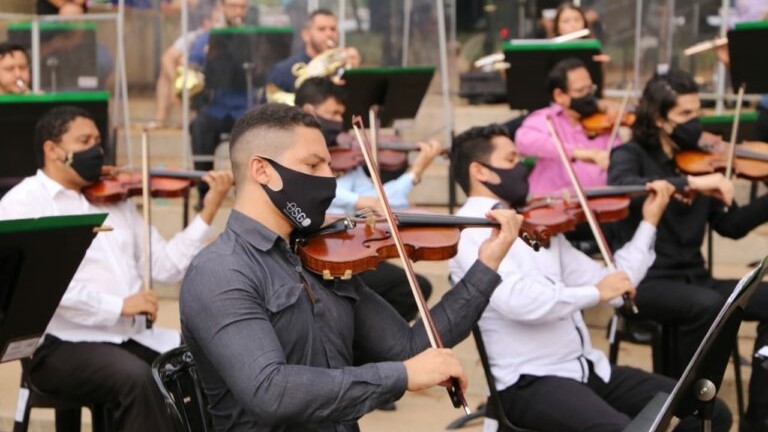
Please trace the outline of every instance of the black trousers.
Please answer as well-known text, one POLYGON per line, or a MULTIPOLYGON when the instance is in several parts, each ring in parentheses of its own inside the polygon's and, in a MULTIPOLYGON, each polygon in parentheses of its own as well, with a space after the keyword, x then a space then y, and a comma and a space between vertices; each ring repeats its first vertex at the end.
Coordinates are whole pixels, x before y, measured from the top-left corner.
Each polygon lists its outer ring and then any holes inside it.
MULTIPOLYGON (((213 156, 217 147, 221 140, 221 135, 225 133, 230 133, 234 125, 235 120, 230 116, 222 118, 214 117, 202 112, 190 123, 190 133, 193 155, 196 156, 213 156)), ((195 170, 209 171, 213 169, 214 165, 212 161, 195 161, 194 166, 195 170)), ((208 190, 207 183, 200 181, 197 186, 200 194, 200 202, 208 190)))
MULTIPOLYGON (((670 392, 676 384, 672 379, 629 367, 613 366, 610 380, 606 383, 591 371, 587 384, 570 379, 552 376, 538 377, 523 374, 519 382, 499 393, 508 418, 514 425, 542 432, 621 432, 659 391, 670 392)), ((731 414, 724 402, 717 398, 713 414, 713 432, 728 432, 732 421, 731 414)), ((699 431, 699 421, 693 417, 688 417, 681 422, 675 431, 699 431)))
POLYGON ((160 354, 132 340, 120 345, 105 343, 77 342, 67 342, 48 335, 45 341, 34 354, 30 366, 30 379, 37 388, 46 393, 68 397, 81 402, 95 402, 116 406, 116 422, 119 431, 126 432, 174 431, 171 418, 166 411, 163 399, 151 375, 150 363, 160 354))
MULTIPOLYGON (((407 321, 411 321, 416 317, 418 310, 414 299, 405 272, 402 268, 388 262, 381 262, 376 269, 361 273, 360 276, 364 283, 383 298, 396 309, 399 314, 407 321)), ((429 299, 432 292, 432 286, 428 279, 420 275, 416 275, 420 287, 425 299, 429 299)))
MULTIPOLYGON (((691 278, 682 277, 677 279, 665 278, 647 278, 638 286, 636 302, 640 312, 640 317, 654 320, 672 328, 668 329, 674 332, 675 346, 665 347, 671 377, 676 378, 680 376, 712 323, 738 281, 732 280, 717 280, 706 277, 691 278)), ((751 420, 768 420, 768 371, 758 361, 754 361, 749 388, 749 406, 745 416, 751 420)), ((768 344, 768 283, 762 282, 752 297, 745 311, 745 320, 759 321, 754 349, 756 350, 768 344)))

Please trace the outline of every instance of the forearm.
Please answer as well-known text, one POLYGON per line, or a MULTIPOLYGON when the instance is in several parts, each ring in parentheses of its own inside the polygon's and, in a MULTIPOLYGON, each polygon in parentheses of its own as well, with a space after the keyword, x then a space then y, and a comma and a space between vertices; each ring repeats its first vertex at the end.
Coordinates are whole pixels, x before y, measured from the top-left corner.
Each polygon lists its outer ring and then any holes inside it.
MULTIPOLYGON (((729 238, 737 239, 743 237, 756 227, 768 221, 768 195, 765 195, 744 206, 739 206, 735 204, 726 212, 715 211, 715 216, 712 222, 713 227, 719 234, 729 238)), ((718 209, 722 209, 722 206, 718 205, 718 209)))

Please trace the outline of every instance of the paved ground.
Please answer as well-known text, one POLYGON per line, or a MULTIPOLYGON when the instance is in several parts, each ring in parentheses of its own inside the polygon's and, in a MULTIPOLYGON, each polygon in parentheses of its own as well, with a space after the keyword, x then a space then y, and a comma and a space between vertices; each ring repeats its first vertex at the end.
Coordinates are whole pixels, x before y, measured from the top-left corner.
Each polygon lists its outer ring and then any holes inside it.
MULTIPOLYGON (((450 421, 461 415, 460 411, 452 408, 444 390, 434 389, 428 391, 407 394, 399 403, 395 412, 374 412, 361 420, 363 430, 370 432, 425 431, 441 431, 450 421)), ((747 270, 746 263, 759 259, 768 249, 768 231, 763 227, 745 239, 737 241, 715 238, 715 274, 719 277, 741 277, 747 270)), ((11 430, 11 423, 15 411, 19 377, 18 362, 0 364, 0 431, 11 430)), ((414 192, 412 198, 415 203, 427 205, 439 204, 444 206, 447 201, 446 163, 441 161, 430 168, 424 181, 414 192)), ((485 397, 487 389, 473 342, 470 338, 455 348, 470 377, 470 386, 467 396, 471 406, 477 406, 485 397)), ((179 130, 154 132, 152 144, 153 164, 179 165, 181 160, 179 130)), ((467 107, 457 106, 457 130, 461 131, 472 125, 504 120, 513 116, 504 106, 488 107, 467 107)), ((179 229, 181 222, 180 201, 156 200, 153 206, 153 221, 164 235, 169 236, 179 229)), ((178 329, 177 286, 156 287, 163 297, 158 324, 178 329)), ((605 309, 588 310, 586 316, 595 346, 606 351, 605 327, 611 312, 605 309)), ((618 362, 650 370, 651 359, 649 347, 623 344, 618 362)), ((434 301, 446 291, 447 262, 437 263, 417 263, 417 271, 428 275, 435 287, 434 301)), ((53 431, 51 410, 34 410, 31 431, 53 431)), ((747 323, 740 332, 741 353, 748 358, 751 353, 755 326, 747 323)), ((732 370, 729 366, 721 394, 735 411, 735 398, 732 370)), ((432 104, 420 114, 427 124, 440 116, 439 104, 433 99, 432 104)), ((222 229, 231 204, 230 199, 214 223, 214 233, 222 229)), ((133 105, 134 116, 141 118, 143 114, 150 112, 148 101, 139 101, 133 105)), ((482 431, 481 423, 477 422, 463 430, 482 431)), ((739 188, 742 199, 746 192, 746 183, 741 183, 739 188)), ((749 368, 744 368, 745 379, 749 379, 749 368)), ((89 424, 88 414, 84 414, 84 420, 89 424)), ((437 211, 446 211, 445 207, 438 207, 437 211)))

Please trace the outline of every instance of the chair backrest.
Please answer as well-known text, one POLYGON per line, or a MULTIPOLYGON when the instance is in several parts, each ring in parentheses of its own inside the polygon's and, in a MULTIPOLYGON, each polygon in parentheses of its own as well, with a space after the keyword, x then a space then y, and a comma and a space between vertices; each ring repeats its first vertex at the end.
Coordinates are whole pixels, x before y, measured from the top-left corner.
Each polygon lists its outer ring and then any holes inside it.
POLYGON ((208 402, 199 379, 193 356, 187 347, 183 346, 162 354, 153 362, 152 367, 153 377, 163 396, 168 410, 175 420, 177 428, 185 432, 207 432, 213 430, 212 418, 207 408, 208 402))
POLYGON ((486 407, 486 417, 497 420, 499 424, 499 431, 520 432, 532 432, 529 430, 515 426, 507 419, 501 399, 496 387, 495 380, 492 374, 486 350, 484 344, 479 326, 475 325, 472 331, 488 386, 490 394, 486 407))

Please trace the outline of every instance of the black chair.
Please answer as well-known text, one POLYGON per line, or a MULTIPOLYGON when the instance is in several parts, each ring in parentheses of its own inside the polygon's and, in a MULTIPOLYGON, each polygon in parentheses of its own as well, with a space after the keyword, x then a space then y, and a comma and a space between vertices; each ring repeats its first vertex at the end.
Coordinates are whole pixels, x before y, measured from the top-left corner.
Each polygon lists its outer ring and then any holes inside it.
POLYGON ((41 391, 33 385, 28 375, 29 359, 21 359, 22 369, 19 397, 19 402, 24 404, 22 418, 14 422, 13 432, 27 432, 29 425, 30 414, 32 408, 48 408, 55 409, 55 423, 57 432, 79 432, 81 428, 81 410, 83 406, 90 409, 92 417, 92 431, 97 432, 116 432, 114 417, 114 411, 111 406, 103 404, 96 404, 78 401, 71 398, 48 394, 41 391), (23 397, 27 397, 24 402, 23 397))
POLYGON ((194 358, 185 345, 162 354, 152 363, 152 374, 165 400, 166 408, 173 418, 178 430, 185 432, 206 432, 213 431, 212 418, 207 408, 208 402, 198 376, 194 358))
POLYGON ((498 421, 498 432, 533 432, 533 431, 513 425, 506 416, 504 410, 499 394, 496 388, 495 380, 492 374, 487 354, 479 327, 476 325, 473 329, 473 334, 489 390, 490 395, 485 406, 485 417, 498 421))
MULTIPOLYGON (((668 354, 667 347, 675 346, 675 328, 671 326, 665 326, 656 321, 625 316, 618 308, 609 325, 608 331, 609 345, 609 361, 613 364, 617 364, 620 342, 624 341, 637 344, 651 346, 653 362, 653 371, 658 374, 671 376, 674 369, 671 354, 668 354), (616 331, 611 339, 611 326, 616 326, 616 331)), ((745 409, 744 393, 741 370, 742 360, 739 352, 738 341, 736 339, 732 352, 732 359, 734 367, 735 385, 738 412, 740 417, 744 417, 745 409)))

